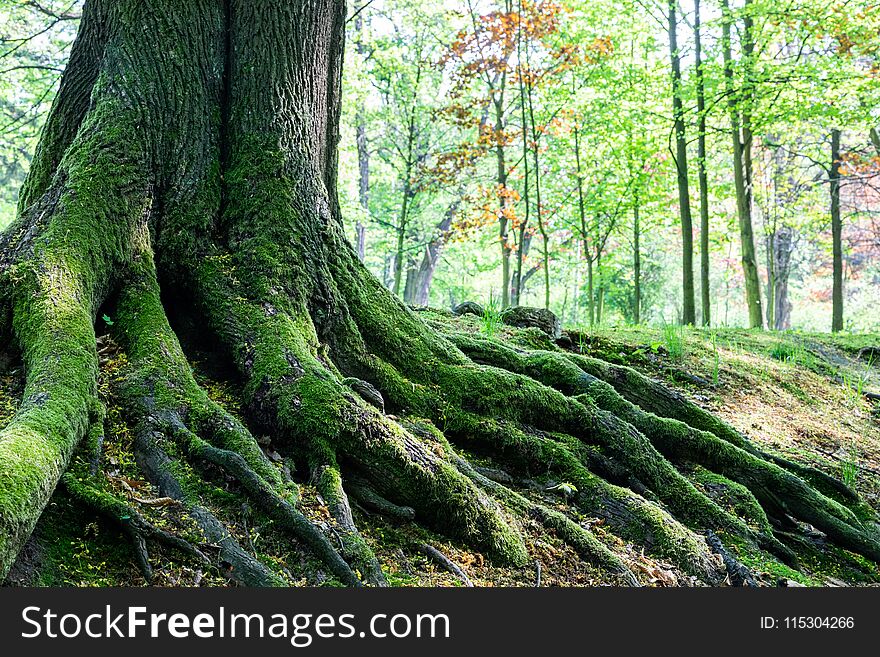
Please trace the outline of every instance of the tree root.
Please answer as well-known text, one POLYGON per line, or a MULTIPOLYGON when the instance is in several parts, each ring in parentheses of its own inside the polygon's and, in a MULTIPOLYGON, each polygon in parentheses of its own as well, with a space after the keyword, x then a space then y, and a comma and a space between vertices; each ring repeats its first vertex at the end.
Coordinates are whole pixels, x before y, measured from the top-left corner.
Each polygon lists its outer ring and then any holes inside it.
MULTIPOLYGON (((708 431, 699 429, 666 416, 659 417, 625 398, 610 384, 591 375, 579 367, 565 367, 572 358, 549 352, 520 352, 499 344, 466 336, 453 337, 459 346, 478 360, 524 374, 571 395, 579 395, 582 402, 592 403, 642 432, 666 457, 678 462, 695 462, 741 484, 751 491, 770 515, 792 515, 814 525, 840 545, 876 561, 880 558, 880 540, 851 510, 807 485, 802 479, 772 462, 765 460, 740 436, 711 416, 713 424, 731 438, 727 441, 708 431)), ((577 357, 575 365, 582 363, 584 357, 577 357)))
POLYGON ((379 495, 366 479, 355 476, 348 476, 345 485, 351 494, 361 506, 396 520, 403 521, 411 521, 415 519, 415 510, 410 507, 402 506, 393 503, 379 495))
POLYGON ((736 586, 757 587, 758 585, 751 571, 739 561, 733 557, 720 540, 710 529, 707 533, 707 542, 713 551, 721 556, 727 570, 732 585, 736 586))
POLYGON ((216 565, 200 550, 190 542, 176 535, 157 527, 146 519, 130 505, 107 491, 99 488, 95 480, 80 479, 73 471, 68 471, 62 478, 62 482, 69 494, 96 512, 118 525, 128 536, 134 549, 138 566, 147 583, 151 583, 154 575, 150 562, 147 541, 152 540, 172 548, 212 569, 217 569, 216 565))
POLYGON ((184 485, 176 474, 182 468, 159 445, 166 437, 145 426, 136 428, 134 446, 137 463, 152 484, 163 494, 180 501, 205 537, 206 543, 217 550, 221 573, 242 585, 262 587, 284 586, 283 580, 243 549, 218 518, 203 506, 190 502, 184 485))
POLYGON ((472 582, 464 571, 441 552, 433 546, 426 544, 421 544, 420 548, 423 552, 449 572, 456 576, 462 582, 465 587, 474 587, 472 582))
POLYGON ((337 524, 335 529, 338 533, 344 555, 363 575, 366 582, 375 586, 387 586, 387 582, 377 558, 359 531, 354 521, 348 497, 342 485, 342 481, 338 468, 325 464, 313 469, 312 479, 334 518, 337 524))

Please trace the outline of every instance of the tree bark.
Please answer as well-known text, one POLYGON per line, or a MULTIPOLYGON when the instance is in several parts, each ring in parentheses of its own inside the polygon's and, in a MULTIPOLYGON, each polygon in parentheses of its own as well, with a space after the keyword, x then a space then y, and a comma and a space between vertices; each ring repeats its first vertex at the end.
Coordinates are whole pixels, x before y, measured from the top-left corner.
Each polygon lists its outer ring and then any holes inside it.
POLYGON ((434 274, 450 229, 458 209, 460 199, 456 199, 449 207, 443 218, 436 228, 436 233, 426 245, 422 258, 417 267, 412 267, 412 287, 408 277, 407 292, 404 299, 406 303, 418 306, 427 306, 434 274))
POLYGON ((676 146, 675 157, 679 198, 679 208, 682 238, 682 289, 683 293, 682 324, 691 325, 696 323, 693 265, 693 229, 690 202, 687 156, 687 145, 682 97, 681 63, 677 40, 677 0, 669 0, 668 5, 668 28, 672 74, 672 99, 675 142, 676 146))
POLYGON ((641 324, 641 298, 642 294, 641 285, 641 261, 640 240, 641 236, 640 223, 640 206, 638 194, 634 197, 633 212, 633 275, 634 279, 633 294, 633 323, 637 325, 641 324))
POLYGON ((791 328, 791 316, 792 304, 789 298, 789 283, 791 267, 791 259, 795 246, 795 230, 789 226, 783 225, 775 230, 769 238, 769 250, 772 260, 771 294, 772 299, 768 301, 768 306, 772 305, 773 310, 772 317, 768 318, 768 325, 776 330, 783 331, 791 328))

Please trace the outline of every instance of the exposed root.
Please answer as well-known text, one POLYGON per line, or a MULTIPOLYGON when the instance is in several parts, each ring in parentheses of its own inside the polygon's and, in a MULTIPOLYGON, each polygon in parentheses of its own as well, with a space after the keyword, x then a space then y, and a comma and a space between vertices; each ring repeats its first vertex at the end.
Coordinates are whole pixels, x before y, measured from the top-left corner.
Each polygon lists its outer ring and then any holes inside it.
POLYGON ((730 553, 724 546, 720 539, 711 530, 707 532, 707 542, 713 551, 721 556, 726 568, 732 585, 736 586, 757 587, 758 585, 751 571, 739 561, 733 557, 730 553))
POLYGON ((693 403, 677 392, 645 376, 631 368, 576 354, 566 354, 566 358, 585 372, 611 385, 618 394, 639 408, 658 417, 675 419, 696 430, 708 432, 742 449, 782 467, 805 479, 824 494, 848 503, 858 503, 858 495, 850 488, 837 479, 815 468, 794 462, 779 456, 768 454, 760 450, 744 436, 724 421, 693 403))
POLYGON ((457 577, 462 582, 465 587, 473 587, 473 583, 464 571, 441 552, 433 546, 426 544, 421 544, 420 549, 432 559, 448 571, 457 577))
POLYGON ((290 498, 295 497, 280 473, 267 459, 250 433, 236 420, 211 401, 195 381, 175 335, 169 327, 159 300, 154 276, 145 256, 144 270, 122 289, 117 304, 120 329, 117 334, 130 359, 130 373, 121 385, 123 395, 132 412, 142 416, 151 429, 173 438, 188 456, 196 461, 216 466, 233 478, 259 507, 290 535, 303 541, 343 583, 353 586, 359 585, 359 579, 316 526, 294 507, 290 498), (217 445, 211 444, 189 428, 189 423, 205 432, 217 445))
MULTIPOLYGON (((680 463, 697 463, 743 485, 751 491, 769 514, 777 517, 789 514, 812 524, 840 545, 874 560, 880 559, 880 540, 870 526, 863 524, 853 511, 813 489, 797 476, 775 464, 762 459, 753 448, 746 449, 734 443, 749 446, 740 435, 725 441, 709 431, 697 429, 678 420, 658 416, 625 399, 614 387, 579 368, 565 367, 570 358, 550 352, 520 352, 496 343, 460 336, 456 340, 460 346, 483 362, 489 362, 530 376, 588 403, 592 403, 636 428, 650 440, 664 456, 680 463)), ((650 482, 645 482, 655 491, 662 495, 650 482)), ((779 548, 771 541, 770 547, 779 548)), ((713 418, 715 424, 723 424, 713 418)))
POLYGON ((344 556, 363 574, 365 581, 376 586, 387 586, 387 582, 377 558, 358 530, 353 518, 348 496, 342 486, 342 480, 337 468, 325 464, 314 469, 312 478, 319 492, 337 523, 335 529, 338 533, 344 556))
POLYGON ((157 527, 146 519, 130 505, 111 493, 98 487, 96 480, 80 479, 73 471, 68 471, 62 478, 62 482, 67 490, 73 497, 119 526, 128 536, 133 546, 140 571, 149 584, 153 579, 153 569, 150 562, 147 544, 150 540, 166 545, 197 561, 207 568, 218 568, 205 554, 190 542, 176 535, 157 527))
POLYGON ((245 586, 284 586, 284 581, 242 548, 218 518, 202 505, 191 502, 183 484, 175 472, 181 471, 181 465, 170 458, 160 446, 164 436, 144 426, 136 428, 134 447, 138 465, 153 485, 164 494, 181 502, 189 515, 195 522, 205 537, 205 542, 216 550, 221 573, 227 577, 245 586))
POLYGON ((186 451, 192 458, 218 467, 239 483, 249 496, 267 515, 275 520, 286 533, 302 541, 321 559, 342 582, 350 586, 360 586, 360 581, 351 568, 334 549, 324 534, 287 500, 283 499, 275 490, 252 469, 240 455, 234 452, 214 447, 184 427, 180 426, 173 430, 175 436, 186 451))
POLYGON ((368 481, 358 476, 348 476, 345 483, 347 489, 360 505, 369 510, 377 512, 390 518, 402 521, 411 521, 415 519, 415 510, 410 507, 402 506, 393 503, 378 494, 368 481))

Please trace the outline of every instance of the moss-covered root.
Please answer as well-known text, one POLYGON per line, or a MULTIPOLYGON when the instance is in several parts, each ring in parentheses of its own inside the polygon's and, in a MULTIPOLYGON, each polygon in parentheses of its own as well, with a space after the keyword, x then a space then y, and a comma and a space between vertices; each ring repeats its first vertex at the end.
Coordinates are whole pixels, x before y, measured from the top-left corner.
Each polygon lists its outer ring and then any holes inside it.
POLYGON ((508 516, 493 498, 476 486, 453 466, 443 446, 414 433, 362 404, 347 406, 352 415, 340 425, 354 430, 342 430, 338 438, 338 452, 344 459, 343 463, 365 478, 381 496, 399 505, 412 508, 420 522, 475 547, 483 549, 493 558, 501 562, 520 565, 527 561, 527 551, 515 519, 508 516))
POLYGON ((337 466, 325 463, 312 468, 312 480, 336 522, 335 530, 342 545, 342 551, 346 558, 363 576, 366 582, 375 586, 387 586, 387 582, 377 558, 359 531, 354 521, 348 497, 342 485, 342 480, 337 466))
POLYGON ((0 579, 4 576, 32 531, 41 513, 69 462, 76 445, 82 439, 99 407, 96 388, 98 364, 90 306, 82 301, 91 295, 76 272, 57 262, 47 268, 22 270, 14 305, 13 320, 14 337, 21 350, 27 376, 22 402, 16 414, 0 434, 0 579))
POLYGON ((527 561, 526 547, 513 519, 505 518, 500 506, 460 473, 445 458, 377 409, 354 395, 319 342, 309 310, 271 294, 263 301, 245 300, 237 290, 236 277, 244 274, 224 270, 223 261, 207 259, 199 276, 199 296, 212 327, 236 363, 245 382, 244 396, 250 416, 278 438, 280 447, 305 452, 312 467, 338 464, 365 477, 380 495, 397 504, 410 507, 430 527, 486 551, 490 557, 513 564, 527 561))
POLYGON ((170 458, 160 444, 165 437, 142 422, 135 430, 134 450, 137 463, 148 479, 163 495, 176 499, 182 503, 205 537, 207 543, 219 549, 218 560, 228 565, 222 573, 244 586, 283 586, 285 582, 242 548, 219 519, 204 507, 195 502, 178 474, 184 471, 184 467, 170 458))
POLYGON ((410 507, 397 505, 378 494, 368 481, 356 475, 347 475, 345 479, 345 489, 349 491, 353 499, 365 509, 379 513, 393 519, 405 522, 415 520, 415 510, 410 507))
POLYGON ((140 571, 149 584, 153 578, 153 569, 150 563, 148 541, 154 541, 179 551, 207 568, 220 571, 220 568, 192 543, 181 537, 157 527, 146 519, 129 504, 102 486, 99 476, 86 472, 87 468, 72 468, 63 475, 61 481, 68 493, 81 503, 119 526, 131 541, 140 571))
POLYGON ((513 510, 535 518, 547 529, 553 532, 563 541, 574 549, 582 559, 611 573, 617 574, 622 584, 636 587, 641 585, 628 566, 612 551, 591 533, 562 513, 546 506, 531 501, 522 495, 476 471, 465 459, 459 457, 454 461, 461 471, 483 489, 507 505, 513 510))
POLYGON ((677 392, 649 378, 629 367, 608 363, 598 359, 575 354, 565 354, 566 358, 588 374, 609 384, 625 399, 643 410, 659 417, 675 419, 695 429, 711 433, 727 442, 766 460, 771 461, 808 481, 822 493, 850 505, 857 505, 859 501, 858 494, 839 480, 816 468, 794 462, 779 456, 768 454, 759 449, 736 429, 716 416, 701 408, 677 392))
POLYGON ((584 560, 608 571, 619 575, 623 584, 634 586, 639 586, 638 580, 620 558, 592 534, 562 513, 546 506, 532 501, 508 487, 487 477, 476 469, 469 461, 457 454, 444 435, 430 423, 420 418, 409 418, 403 423, 415 434, 438 443, 444 448, 457 469, 482 489, 516 513, 535 518, 575 550, 584 560))
MULTIPOLYGON (((550 352, 520 352, 505 346, 461 336, 456 341, 465 349, 479 359, 531 377, 568 394, 581 394, 580 400, 590 406, 594 404, 643 433, 663 455, 681 463, 698 463, 743 485, 753 493, 768 513, 777 516, 788 514, 816 526, 841 546, 876 560, 880 543, 871 527, 864 525, 851 510, 807 485, 802 479, 781 467, 762 458, 756 450, 743 448, 708 431, 700 430, 680 421, 648 412, 619 393, 616 387, 571 364, 568 358, 550 352)), ((779 553, 778 540, 766 545, 779 553)), ((735 440, 742 444, 743 438, 735 440)))
POLYGON ((169 325, 160 301, 155 275, 149 255, 144 253, 120 292, 117 304, 117 335, 129 359, 129 372, 120 385, 122 395, 132 414, 142 416, 155 429, 175 438, 184 451, 194 459, 219 467, 236 481, 254 501, 290 535, 300 540, 314 552, 340 581, 353 586, 359 585, 359 580, 323 534, 294 505, 291 487, 267 459, 251 434, 236 420, 211 400, 195 380, 177 339, 169 325), (212 440, 214 444, 200 437, 203 433, 212 440))
POLYGON ((194 459, 218 467, 241 486, 253 501, 287 533, 306 544, 322 561, 340 581, 349 586, 361 586, 360 580, 352 569, 333 547, 325 535, 288 500, 279 495, 276 490, 249 466, 242 456, 235 452, 215 447, 182 426, 171 429, 183 449, 194 459))
POLYGON ((572 485, 575 490, 574 503, 585 513, 605 519, 616 534, 645 548, 653 554, 669 560, 683 570, 707 582, 716 583, 719 579, 718 563, 712 557, 704 540, 677 520, 665 510, 629 489, 611 484, 589 470, 582 459, 572 451, 571 446, 547 436, 528 433, 513 425, 474 416, 458 418, 456 427, 446 431, 454 440, 490 455, 523 477, 550 475, 572 485))

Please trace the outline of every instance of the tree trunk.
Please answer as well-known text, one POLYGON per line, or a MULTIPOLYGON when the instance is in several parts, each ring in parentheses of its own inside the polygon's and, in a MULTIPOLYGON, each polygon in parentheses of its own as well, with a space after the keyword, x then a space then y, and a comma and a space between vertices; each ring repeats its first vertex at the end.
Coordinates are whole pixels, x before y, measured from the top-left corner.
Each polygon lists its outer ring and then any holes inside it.
POLYGON ((777 330, 783 331, 791 328, 791 315, 792 305, 788 295, 791 266, 791 258, 794 251, 796 234, 793 228, 783 225, 775 230, 771 237, 771 246, 769 250, 772 258, 772 288, 771 292, 773 313, 772 318, 768 318, 768 325, 777 330))
POLYGON ((880 541, 847 506, 859 498, 829 476, 763 454, 728 425, 635 371, 572 352, 515 349, 471 334, 452 321, 425 323, 367 271, 346 236, 335 189, 345 4, 337 0, 202 0, 87 0, 76 46, 35 160, 19 217, 0 238, 0 317, 23 363, 25 387, 17 413, 0 431, 0 577, 8 571, 61 478, 71 498, 127 530, 147 580, 151 569, 148 545, 159 541, 241 585, 289 584, 284 560, 305 549, 322 564, 325 582, 384 585, 383 567, 358 530, 348 491, 406 522, 416 522, 517 569, 529 564, 531 535, 551 536, 622 584, 639 583, 627 566, 633 543, 705 583, 718 584, 727 576, 702 536, 707 529, 721 530, 756 560, 767 549, 794 564, 792 551, 772 536, 768 519, 798 518, 846 549, 880 561, 880 541), (123 353, 108 383, 124 414, 126 437, 119 445, 139 482, 174 500, 176 524, 156 524, 113 484, 113 464, 105 457, 96 327, 123 353), (618 536, 607 543, 566 513, 486 477, 458 449, 459 444, 523 481, 539 476, 572 483, 572 514, 602 519, 602 533, 618 536), (190 325, 198 348, 214 344, 218 363, 236 371, 237 411, 215 402, 195 377, 168 317, 183 336, 190 325), (257 560, 230 532, 237 498, 248 501, 263 524, 292 540, 278 559, 257 560), (691 483, 695 464, 738 483, 744 505, 765 510, 751 527, 691 483), (271 455, 293 458, 333 519, 321 527, 302 514, 291 473, 273 463, 251 430, 271 440, 271 455), (833 501, 800 478, 805 473, 844 502, 833 501), (224 506, 209 506, 220 490, 224 506))
POLYGON ((840 208, 840 182, 841 178, 840 163, 840 130, 834 129, 831 134, 830 194, 830 208, 832 232, 832 249, 833 253, 832 274, 833 278, 832 299, 832 331, 837 332, 843 330, 843 305, 844 301, 843 284, 842 222, 840 208))
MULTIPOLYGON (((355 121, 357 156, 358 154, 358 195, 359 203, 365 215, 369 217, 369 182, 370 160, 369 148, 366 129, 365 110, 362 104, 357 109, 355 121)), ((363 16, 361 12, 364 6, 355 1, 353 9, 356 13, 353 27, 356 40, 356 49, 359 55, 363 56, 366 52, 362 41, 363 25, 363 16)), ((366 226, 358 219, 356 223, 356 251, 360 260, 364 262, 366 245, 366 226)))
POLYGON ((672 99, 676 150, 675 159, 679 197, 679 205, 682 239, 682 287, 683 293, 682 324, 691 325, 696 324, 693 264, 693 231, 690 202, 687 156, 687 146, 682 98, 681 64, 677 41, 677 17, 676 12, 677 0, 670 0, 668 4, 668 28, 672 74, 672 99))
POLYGON ((535 204, 536 218, 539 232, 542 238, 542 257, 544 284, 544 308, 549 311, 550 301, 550 280, 549 235, 543 219, 542 210, 539 146, 539 134, 536 128, 533 101, 533 88, 530 82, 527 87, 529 123, 531 130, 533 144, 532 149, 534 168, 533 172, 535 181, 535 204))
POLYGON ((408 293, 405 297, 406 303, 418 306, 428 306, 431 285, 436 268, 449 231, 458 209, 460 200, 456 200, 449 207, 443 218, 437 226, 437 233, 426 246, 422 258, 417 267, 413 267, 413 281, 411 291, 408 283, 407 289, 408 293))
POLYGON ((495 109, 496 153, 496 176, 499 198, 499 241, 502 258, 502 293, 501 304, 504 309, 510 305, 511 270, 510 263, 511 249, 508 232, 509 221, 507 213, 509 201, 507 193, 507 180, 508 176, 503 133, 505 129, 504 116, 504 76, 502 76, 502 85, 493 99, 495 109))
POLYGON ((634 200, 633 211, 633 274, 634 278, 633 301, 633 323, 637 325, 641 324, 641 263, 640 240, 641 235, 640 226, 640 209, 639 198, 637 195, 634 200))
MULTIPOLYGON (((747 87, 738 94, 734 90, 733 66, 731 42, 731 28, 733 20, 727 0, 722 0, 723 21, 722 26, 722 45, 724 61, 724 70, 730 109, 733 146, 734 176, 740 230, 741 254, 745 283, 750 328, 761 328, 764 324, 760 288, 760 280, 757 263, 752 218, 752 183, 751 148, 752 138, 748 110, 743 108, 748 96, 747 87)), ((745 17, 742 48, 747 70, 753 49, 751 38, 751 18, 745 17)), ((751 4, 747 0, 746 7, 751 4)))
POLYGON ((709 235, 708 181, 706 163, 706 116, 702 54, 700 0, 694 0, 695 18, 694 23, 696 86, 698 121, 698 178, 700 201, 700 240, 701 322, 703 326, 709 326, 711 322, 709 235))

